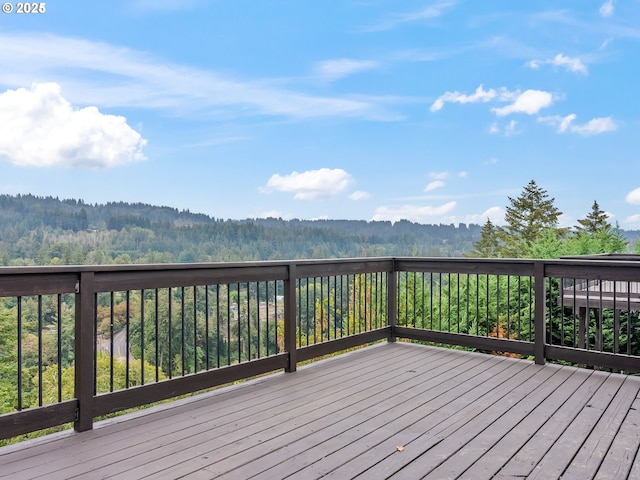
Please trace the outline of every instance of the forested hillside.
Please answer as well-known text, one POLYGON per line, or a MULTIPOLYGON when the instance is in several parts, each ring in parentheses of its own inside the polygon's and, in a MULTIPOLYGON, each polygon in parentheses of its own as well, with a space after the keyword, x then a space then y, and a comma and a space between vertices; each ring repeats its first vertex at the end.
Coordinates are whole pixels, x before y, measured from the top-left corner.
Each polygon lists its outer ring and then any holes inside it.
POLYGON ((286 220, 271 218, 264 219, 224 220, 186 211, 137 203, 112 202, 105 204, 91 204, 78 200, 61 200, 57 198, 28 195, 0 195, 0 265, 98 264, 129 263, 194 262, 373 256, 461 256, 470 251, 480 236, 481 227, 477 225, 423 225, 405 221, 395 223, 340 220, 286 220))

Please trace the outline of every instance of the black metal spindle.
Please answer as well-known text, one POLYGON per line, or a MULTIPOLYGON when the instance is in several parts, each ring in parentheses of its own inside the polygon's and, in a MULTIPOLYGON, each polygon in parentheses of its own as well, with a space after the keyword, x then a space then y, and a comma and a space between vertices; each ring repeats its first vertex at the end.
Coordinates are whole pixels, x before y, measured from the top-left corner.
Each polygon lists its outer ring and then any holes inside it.
POLYGON ((241 363, 242 359, 241 350, 242 352, 241 331, 240 306, 240 283, 236 283, 236 292, 237 296, 236 309, 237 331, 237 335, 238 359, 238 363, 241 363))
MULTIPOLYGON (((62 402, 62 326, 62 294, 58 294, 57 297, 57 395, 58 402, 62 402)), ((96 365, 95 356, 98 348, 94 348, 94 370, 96 365)), ((98 330, 94 328, 94 336, 98 330)), ((94 395, 95 393, 95 381, 94 383, 94 395)), ((94 346, 96 340, 94 337, 94 346)), ((94 319, 96 318, 94 314, 94 319)))
POLYGON ((173 314, 172 301, 172 287, 168 287, 168 317, 167 321, 168 327, 168 367, 169 379, 171 379, 173 375, 173 361, 174 363, 173 354, 173 323, 172 318, 173 314))
POLYGON ((456 277, 457 301, 456 305, 457 319, 457 333, 460 333, 461 329, 460 326, 461 322, 460 305, 460 274, 458 273, 457 272, 456 277))
MULTIPOLYGON (((270 348, 270 337, 269 314, 269 284, 268 280, 265 284, 265 303, 266 309, 265 307, 266 322, 265 326, 266 330, 265 337, 266 355, 269 356, 271 353, 270 348)), ((277 322, 276 325, 277 327, 277 322)))
POLYGON ((246 285, 246 289, 247 299, 246 298, 247 305, 247 360, 251 360, 251 321, 250 298, 250 284, 248 281, 246 285))
POLYGON ((278 290, 279 292, 277 280, 275 283, 274 281, 274 297, 275 319, 275 329, 274 327, 275 337, 274 341, 276 348, 276 352, 274 353, 279 353, 278 338, 278 290))
POLYGON ((507 293, 506 297, 507 301, 506 300, 507 318, 507 338, 511 338, 511 316, 510 312, 511 290, 511 276, 507 274, 507 293))
POLYGON ((126 367, 125 374, 125 388, 129 388, 130 384, 130 354, 129 356, 130 348, 130 292, 128 289, 126 292, 125 308, 126 310, 125 317, 126 315, 126 322, 125 326, 126 330, 126 346, 124 354, 125 354, 125 363, 126 367))
POLYGON ((194 372, 192 373, 198 373, 198 361, 197 348, 198 344, 197 329, 197 288, 194 284, 193 289, 193 338, 194 372))
POLYGON ((344 275, 341 275, 340 278, 340 334, 342 338, 344 335, 344 275))
POLYGON ((17 410, 20 411, 23 409, 23 390, 22 367, 22 297, 18 295, 17 300, 17 361, 18 365, 17 372, 17 410))
POLYGON ((496 338, 500 338, 500 274, 495 277, 496 281, 496 310, 495 314, 496 322, 496 338))
POLYGON ((433 319, 434 321, 433 313, 434 301, 433 303, 434 285, 433 272, 429 272, 430 282, 430 329, 433 330, 433 319))
POLYGON ((220 285, 216 283, 216 345, 216 368, 220 368, 221 356, 221 334, 220 336, 221 331, 220 326, 220 285))
POLYGON ((144 306, 145 302, 145 290, 141 288, 140 309, 140 351, 141 376, 140 381, 143 386, 145 383, 145 341, 144 314, 145 310, 144 306))
POLYGON ((185 333, 185 288, 181 286, 181 306, 180 310, 181 340, 181 344, 180 348, 181 352, 181 375, 184 376, 185 374, 185 352, 186 348, 185 333))
POLYGON ((43 405, 43 390, 42 386, 43 380, 42 376, 43 370, 43 336, 42 332, 43 328, 42 301, 42 295, 38 295, 37 305, 37 320, 38 336, 37 334, 38 342, 38 389, 38 405, 41 406, 43 405))
POLYGON ((629 284, 627 295, 627 354, 630 355, 632 354, 631 349, 631 339, 632 335, 631 328, 631 289, 629 284))
POLYGON ((619 311, 616 304, 617 296, 617 282, 613 281, 613 311, 614 315, 613 336, 613 353, 615 354, 619 353, 619 323, 620 319, 619 315, 619 311))
POLYGON ((114 391, 114 325, 115 317, 114 313, 115 303, 115 294, 112 290, 110 293, 110 330, 109 367, 109 391, 112 392, 114 391))
POLYGON ((256 312, 256 358, 261 358, 261 349, 262 345, 261 341, 260 322, 261 324, 260 305, 260 297, 261 299, 260 290, 260 283, 259 280, 256 284, 256 299, 255 297, 256 312))
POLYGON ((334 338, 338 338, 337 333, 337 322, 338 318, 337 309, 337 276, 333 276, 333 328, 334 338))
POLYGON ((154 306, 155 308, 155 319, 154 323, 155 329, 154 333, 155 355, 155 381, 158 382, 159 380, 160 357, 159 352, 159 339, 160 335, 159 330, 159 291, 157 287, 155 290, 154 306))
MULTIPOLYGON (((94 340, 93 363, 93 376, 94 380, 93 385, 93 394, 97 396, 98 390, 98 366, 97 368, 98 358, 98 294, 97 291, 94 295, 94 309, 93 313, 94 329, 94 340)), ((61 400, 61 377, 62 373, 61 350, 61 345, 59 344, 58 359, 59 396, 59 403, 61 400)), ((59 316, 58 320, 59 328, 59 341, 61 341, 60 316, 60 302, 59 304, 59 316)))
POLYGON ((231 288, 230 284, 226 284, 227 292, 227 365, 231 365, 231 288))
POLYGON ((210 370, 210 339, 209 322, 210 318, 209 299, 209 290, 210 286, 206 284, 205 289, 205 366, 206 370, 210 370))

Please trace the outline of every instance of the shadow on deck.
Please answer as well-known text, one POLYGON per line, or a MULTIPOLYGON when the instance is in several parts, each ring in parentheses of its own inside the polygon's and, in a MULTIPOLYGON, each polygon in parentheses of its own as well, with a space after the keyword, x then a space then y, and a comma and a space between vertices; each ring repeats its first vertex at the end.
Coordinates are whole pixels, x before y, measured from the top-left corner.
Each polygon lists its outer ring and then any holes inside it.
POLYGON ((67 432, 0 449, 0 478, 22 479, 33 478, 260 478, 435 478, 578 478, 640 478, 640 378, 558 365, 539 366, 530 361, 397 342, 379 344, 303 367, 293 374, 280 373, 115 419, 96 423, 93 431, 67 432))

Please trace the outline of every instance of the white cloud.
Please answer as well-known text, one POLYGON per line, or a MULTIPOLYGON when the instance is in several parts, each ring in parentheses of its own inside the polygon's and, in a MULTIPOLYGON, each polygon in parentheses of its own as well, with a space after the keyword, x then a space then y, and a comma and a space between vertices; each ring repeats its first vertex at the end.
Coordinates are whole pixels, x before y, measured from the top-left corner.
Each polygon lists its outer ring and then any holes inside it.
POLYGON ((557 54, 549 63, 555 66, 563 67, 568 70, 572 72, 577 72, 587 74, 589 69, 585 66, 579 58, 571 58, 562 54, 557 54))
POLYGON ((585 136, 590 136, 617 130, 618 127, 612 117, 607 117, 595 118, 582 125, 578 125, 572 124, 577 117, 577 114, 570 114, 563 117, 559 116, 550 116, 538 118, 538 121, 557 127, 558 133, 573 133, 585 136))
POLYGON ((585 136, 589 136, 611 131, 617 130, 617 125, 611 117, 605 117, 601 118, 595 118, 583 125, 578 126, 578 125, 571 127, 571 131, 579 134, 585 136))
POLYGON ((251 115, 280 115, 299 119, 325 117, 357 117, 378 120, 397 120, 398 116, 389 113, 373 96, 366 99, 343 96, 315 96, 275 86, 269 79, 240 80, 208 70, 161 62, 145 53, 103 43, 45 34, 11 34, 0 32, 0 65, 11 65, 11 69, 0 69, 0 84, 18 86, 31 84, 34 78, 45 78, 61 85, 71 103, 107 107, 128 107, 166 110, 193 118, 195 113, 202 112, 208 115, 222 115, 226 118, 251 115))
POLYGON ((505 211, 500 206, 494 206, 489 208, 480 214, 476 214, 468 215, 463 218, 455 218, 453 223, 459 223, 484 225, 489 218, 494 225, 500 225, 504 224, 504 219, 505 211))
POLYGON ((519 133, 521 133, 516 130, 517 122, 518 121, 512 120, 506 125, 505 130, 505 136, 511 136, 515 135, 519 133))
POLYGON ((518 95, 512 104, 503 107, 491 109, 499 116, 505 116, 514 113, 525 113, 530 115, 538 113, 543 108, 549 107, 553 101, 553 97, 551 93, 543 91, 530 89, 518 95))
POLYGON ((430 206, 406 205, 399 207, 391 207, 383 206, 377 208, 372 220, 377 221, 387 221, 396 222, 402 220, 407 220, 420 223, 428 223, 436 221, 437 217, 445 215, 451 212, 456 206, 456 201, 451 201, 439 206, 430 206))
POLYGON ((533 69, 537 69, 543 64, 547 64, 566 69, 568 71, 581 73, 586 75, 588 72, 587 68, 579 58, 572 58, 559 53, 554 58, 541 61, 535 60, 528 62, 528 66, 533 69))
POLYGON ((362 200, 370 198, 370 194, 368 192, 360 191, 355 191, 349 195, 349 199, 356 201, 362 200))
POLYGON ((320 62, 316 67, 316 72, 325 79, 331 81, 346 77, 353 74, 379 67, 379 62, 367 60, 337 59, 320 62))
POLYGON ((344 192, 348 187, 352 180, 350 175, 344 169, 336 169, 323 168, 316 170, 311 170, 300 173, 295 171, 287 175, 274 174, 270 178, 265 186, 259 190, 263 193, 269 193, 273 191, 288 192, 294 192, 294 199, 303 200, 314 200, 334 197, 344 192))
POLYGON ((499 161, 500 160, 494 157, 493 157, 484 162, 483 165, 488 166, 494 165, 498 163, 499 161))
POLYGON ((359 28, 360 31, 372 32, 390 30, 395 28, 404 24, 427 20, 439 17, 445 14, 447 10, 454 6, 457 3, 453 1, 443 1, 441 2, 413 12, 392 15, 386 19, 376 24, 370 26, 359 28))
POLYGON ((606 0, 601 6, 599 10, 600 15, 603 17, 608 17, 614 14, 614 1, 612 0, 606 0))
POLYGON ((631 191, 626 195, 625 200, 627 203, 635 205, 640 205, 640 187, 637 188, 631 191))
POLYGON ((461 93, 457 91, 452 92, 448 91, 436 99, 429 109, 433 112, 441 110, 446 102, 453 103, 459 103, 463 104, 470 103, 480 103, 478 102, 486 103, 496 98, 498 94, 495 89, 484 90, 483 85, 479 85, 473 94, 469 95, 461 93))
POLYGON ((424 192, 429 192, 434 190, 445 186, 445 182, 444 182, 440 180, 436 180, 431 182, 424 188, 424 192))
POLYGON ((514 120, 511 120, 503 127, 498 124, 498 122, 493 122, 489 128, 488 132, 493 135, 502 134, 506 137, 512 136, 521 133, 517 128, 518 121, 514 120))
POLYGON ((461 171, 457 173, 458 177, 462 178, 466 178, 468 176, 468 172, 464 171, 461 171))
POLYGON ((146 159, 142 151, 147 141, 129 125, 124 117, 104 114, 95 107, 75 108, 62 96, 60 86, 54 83, 34 83, 30 89, 23 88, 8 90, 0 95, 0 158, 17 165, 26 166, 49 166, 107 168, 146 159))
POLYGON ((429 177, 435 180, 443 180, 449 177, 449 172, 445 171, 441 172, 431 172, 429 173, 429 177))
POLYGON ((629 228, 633 228, 635 229, 640 228, 640 214, 635 214, 630 216, 625 219, 625 223, 629 228))

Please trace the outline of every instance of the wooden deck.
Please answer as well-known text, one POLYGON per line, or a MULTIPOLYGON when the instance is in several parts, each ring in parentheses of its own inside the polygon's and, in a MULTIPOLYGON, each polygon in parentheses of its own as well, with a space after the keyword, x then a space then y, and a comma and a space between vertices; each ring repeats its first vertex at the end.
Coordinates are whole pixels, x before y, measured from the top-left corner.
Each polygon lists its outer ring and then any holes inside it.
POLYGON ((68 432, 0 449, 0 478, 20 479, 35 478, 209 479, 214 478, 308 479, 323 477, 339 479, 418 478, 538 478, 543 479, 640 478, 640 378, 554 365, 538 366, 529 361, 400 343, 385 343, 303 367, 293 374, 277 374, 97 424, 92 431, 80 433, 68 432))

